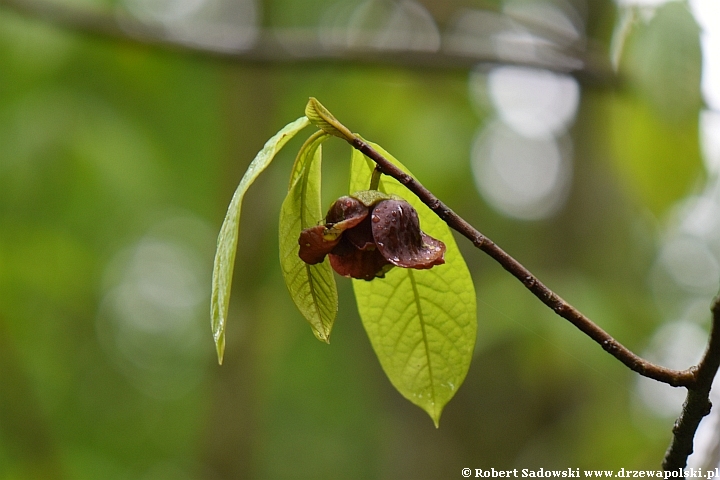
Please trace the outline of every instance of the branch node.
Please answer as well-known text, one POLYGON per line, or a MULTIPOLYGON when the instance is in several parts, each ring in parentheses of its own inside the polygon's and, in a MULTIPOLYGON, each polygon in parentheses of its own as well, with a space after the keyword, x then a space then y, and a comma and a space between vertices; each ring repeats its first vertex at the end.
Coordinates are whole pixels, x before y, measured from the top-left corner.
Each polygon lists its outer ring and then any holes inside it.
MULTIPOLYGON (((612 354, 618 350, 618 345, 614 339, 607 339, 603 340, 601 345, 604 350, 611 354, 612 354)), ((646 370, 645 367, 644 362, 637 362, 637 371, 642 374, 646 370)))

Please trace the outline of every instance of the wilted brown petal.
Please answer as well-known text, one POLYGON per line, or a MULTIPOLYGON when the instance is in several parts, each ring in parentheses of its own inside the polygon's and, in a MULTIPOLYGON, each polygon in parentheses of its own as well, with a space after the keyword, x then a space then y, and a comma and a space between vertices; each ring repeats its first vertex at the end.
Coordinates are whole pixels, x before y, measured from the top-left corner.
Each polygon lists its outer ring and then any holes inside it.
POLYGON ((418 215, 414 208, 406 201, 392 199, 379 202, 373 210, 371 216, 372 233, 378 250, 390 263, 404 268, 427 269, 444 263, 444 255, 446 248, 444 243, 426 234, 420 230, 418 215))
POLYGON ((326 229, 324 225, 320 225, 303 230, 300 235, 298 242, 300 246, 299 252, 299 256, 306 264, 316 264, 322 262, 325 257, 340 241, 339 237, 332 240, 326 240, 324 233, 326 229))

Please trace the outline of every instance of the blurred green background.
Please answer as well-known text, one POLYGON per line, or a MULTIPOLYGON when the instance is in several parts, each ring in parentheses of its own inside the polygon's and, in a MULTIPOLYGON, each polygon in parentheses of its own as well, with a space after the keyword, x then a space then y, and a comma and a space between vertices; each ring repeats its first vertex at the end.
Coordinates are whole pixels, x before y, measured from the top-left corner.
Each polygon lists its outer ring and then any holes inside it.
MULTIPOLYGON (((700 26, 686 2, 672 2, 655 7, 600 1, 489 2, 469 0, 402 2, 337 2, 330 0, 238 2, 225 24, 195 33, 183 29, 208 8, 202 1, 71 0, 70 8, 152 25, 180 47, 171 49, 81 32, 18 12, 23 2, 0 2, 0 479, 458 479, 462 468, 658 468, 670 438, 672 423, 682 401, 669 386, 647 391, 637 377, 562 319, 556 317, 501 268, 459 237, 477 288, 479 333, 476 353, 466 381, 445 410, 437 430, 428 416, 394 391, 375 358, 357 315, 349 281, 339 280, 341 305, 331 344, 318 343, 286 293, 277 258, 277 219, 294 153, 304 139, 295 138, 248 193, 243 211, 224 365, 217 366, 209 324, 210 277, 216 236, 234 189, 252 157, 279 128, 302 114, 308 96, 316 96, 346 125, 389 150, 440 198, 529 268, 549 286, 635 352, 652 354, 658 329, 679 318, 701 330, 698 343, 679 347, 692 358, 704 341, 708 307, 718 281, 669 274, 662 259, 688 266, 681 256, 663 256, 665 241, 682 225, 683 205, 708 191, 713 172, 703 161, 699 130, 702 109, 700 26), (499 150, 486 133, 514 122, 503 111, 503 87, 508 85, 496 68, 505 64, 533 65, 540 57, 551 71, 571 103, 558 127, 528 134, 555 156, 556 179, 541 196, 518 204, 486 181, 484 155, 499 150), (222 30, 236 20, 239 32, 309 31, 322 24, 335 46, 365 49, 384 61, 252 61, 187 51, 187 47, 215 50, 233 36, 222 30), (482 38, 495 60, 470 68, 395 65, 414 42, 372 44, 393 31, 416 31, 414 20, 477 46, 482 38), (525 51, 543 36, 552 40, 556 57, 525 51), (671 398, 669 409, 655 408, 652 398, 671 398), (561 55, 586 59, 569 69, 561 55), (391 24, 404 11, 410 24, 391 24)), ((349 147, 328 141, 323 173, 326 203, 346 190, 349 147)), ((713 230, 707 250, 717 259, 717 230, 713 230)), ((240 35, 234 50, 253 49, 240 35)), ((292 44, 280 42, 275 48, 292 53, 292 44)), ((662 344, 654 358, 664 361, 662 344)), ((523 163, 508 174, 522 174, 523 163)))

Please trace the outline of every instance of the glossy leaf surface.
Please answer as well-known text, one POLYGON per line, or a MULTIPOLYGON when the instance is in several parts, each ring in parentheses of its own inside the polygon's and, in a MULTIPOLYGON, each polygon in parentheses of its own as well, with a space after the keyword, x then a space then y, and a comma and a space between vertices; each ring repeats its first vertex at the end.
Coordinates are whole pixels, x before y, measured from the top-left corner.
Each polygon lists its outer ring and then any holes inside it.
POLYGON ((321 202, 321 174, 322 142, 328 138, 328 134, 314 134, 303 146, 298 155, 293 171, 290 188, 281 208, 279 227, 280 264, 285 281, 294 303, 310 324, 314 334, 320 341, 329 342, 329 336, 338 310, 338 296, 333 273, 327 258, 320 263, 309 265, 300 258, 298 240, 302 230, 320 224, 323 217, 321 202))
MULTIPOLYGON (((474 286, 468 269, 457 247, 449 227, 400 183, 389 177, 383 175, 379 188, 387 193, 402 196, 417 210, 422 230, 446 244, 445 264, 426 270, 392 268, 384 278, 371 281, 353 280, 353 286, 362 322, 383 368, 392 383, 401 394, 427 412, 437 426, 443 408, 454 395, 466 376, 471 360, 476 338, 476 302, 474 286)), ((374 165, 359 152, 353 150, 350 192, 367 189, 374 165)), ((370 144, 387 158, 407 172, 406 168, 377 145, 370 144)))
POLYGON ((287 125, 271 138, 266 143, 250 164, 242 178, 233 196, 224 220, 218 237, 213 269, 211 301, 211 325, 219 362, 221 364, 224 355, 226 322, 229 305, 233 272, 239 232, 239 223, 243 198, 248 188, 267 167, 274 157, 291 138, 310 123, 306 117, 301 117, 287 125))

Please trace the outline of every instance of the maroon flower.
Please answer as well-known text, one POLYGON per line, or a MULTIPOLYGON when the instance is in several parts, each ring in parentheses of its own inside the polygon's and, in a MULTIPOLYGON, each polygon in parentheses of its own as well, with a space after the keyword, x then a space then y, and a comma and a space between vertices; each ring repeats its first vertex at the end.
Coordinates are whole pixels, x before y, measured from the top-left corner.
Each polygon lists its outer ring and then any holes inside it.
POLYGON ((328 254, 332 268, 339 274, 348 277, 369 280, 382 276, 394 266, 406 268, 427 269, 444 263, 445 244, 420 230, 418 215, 414 208, 404 200, 374 191, 365 191, 339 198, 329 209, 325 224, 302 230, 299 240, 299 257, 308 264, 321 263, 328 254))

